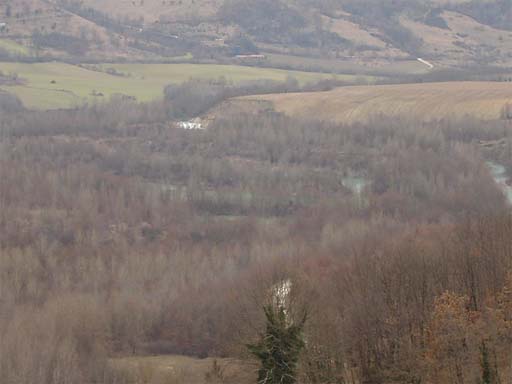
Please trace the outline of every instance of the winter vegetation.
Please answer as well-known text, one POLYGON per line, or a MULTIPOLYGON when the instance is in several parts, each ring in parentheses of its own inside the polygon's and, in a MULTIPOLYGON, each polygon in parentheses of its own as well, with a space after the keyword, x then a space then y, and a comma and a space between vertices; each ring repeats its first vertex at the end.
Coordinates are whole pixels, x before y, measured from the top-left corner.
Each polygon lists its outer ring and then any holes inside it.
POLYGON ((511 0, 76 0, 0 0, 0 384, 502 384, 512 378, 512 39, 511 0))
MULTIPOLYGON (((187 130, 169 122, 190 119, 229 97, 249 90, 217 81, 193 80, 180 86, 169 87, 163 100, 145 104, 125 98, 73 110, 28 111, 11 96, 2 97, 0 136, 0 296, 3 315, 0 319, 0 375, 5 383, 180 383, 193 378, 199 383, 246 383, 265 382, 310 383, 423 381, 441 383, 499 382, 510 375, 509 320, 512 221, 507 200, 486 162, 495 160, 510 172, 512 143, 508 120, 447 119, 423 122, 387 117, 362 123, 344 123, 309 117, 290 117, 265 107, 258 110, 226 107, 201 130, 187 130), (346 186, 348 178, 366 180, 357 191, 346 186)), ((264 92, 263 86, 253 86, 250 92, 264 92)))

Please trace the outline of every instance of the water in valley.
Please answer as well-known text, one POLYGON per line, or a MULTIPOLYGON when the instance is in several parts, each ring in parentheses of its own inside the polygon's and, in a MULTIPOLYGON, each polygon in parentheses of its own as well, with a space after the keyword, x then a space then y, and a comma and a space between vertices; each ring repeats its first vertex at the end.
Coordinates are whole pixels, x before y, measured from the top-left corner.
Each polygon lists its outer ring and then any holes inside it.
POLYGON ((502 190, 506 197, 510 205, 512 205, 512 186, 508 184, 508 177, 506 172, 506 168, 502 165, 489 161, 487 164, 495 181, 502 190))
POLYGON ((365 178, 349 176, 342 179, 342 182, 343 186, 351 190, 354 195, 360 196, 364 189, 369 183, 365 178))

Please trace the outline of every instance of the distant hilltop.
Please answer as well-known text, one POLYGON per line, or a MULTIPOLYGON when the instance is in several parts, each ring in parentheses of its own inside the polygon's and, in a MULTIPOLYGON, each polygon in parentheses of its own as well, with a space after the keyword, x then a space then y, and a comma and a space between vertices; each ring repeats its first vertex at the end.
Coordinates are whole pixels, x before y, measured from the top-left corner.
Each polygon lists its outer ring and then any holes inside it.
POLYGON ((59 0, 32 0, 28 2, 5 1, 0 1, 0 59, 11 59, 22 56, 46 60, 64 58, 78 60, 135 60, 139 61, 170 60, 221 61, 232 60, 266 60, 266 64, 306 69, 321 65, 334 71, 340 60, 374 67, 409 60, 418 61, 431 69, 435 67, 465 67, 469 65, 506 67, 512 64, 512 2, 508 0, 465 0, 456 2, 441 0, 340 0, 305 2, 286 0, 201 0, 193 1, 148 0, 142 1, 114 0, 83 0, 79 2, 59 0))

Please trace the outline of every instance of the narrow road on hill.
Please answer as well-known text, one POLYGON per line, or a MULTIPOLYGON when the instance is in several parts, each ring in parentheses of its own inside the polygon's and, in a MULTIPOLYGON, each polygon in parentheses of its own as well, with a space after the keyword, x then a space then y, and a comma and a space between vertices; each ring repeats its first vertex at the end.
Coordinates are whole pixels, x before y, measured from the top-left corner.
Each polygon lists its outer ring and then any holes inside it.
POLYGON ((417 62, 418 61, 423 64, 427 66, 431 69, 433 69, 435 66, 431 63, 428 61, 421 58, 417 58, 417 62))

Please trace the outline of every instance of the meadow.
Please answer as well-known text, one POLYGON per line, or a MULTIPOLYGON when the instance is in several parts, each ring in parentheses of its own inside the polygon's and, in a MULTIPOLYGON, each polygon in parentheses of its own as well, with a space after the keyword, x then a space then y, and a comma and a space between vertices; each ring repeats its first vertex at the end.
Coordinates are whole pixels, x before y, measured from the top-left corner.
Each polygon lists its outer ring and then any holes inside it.
POLYGON ((512 102, 512 86, 505 82, 449 82, 441 83, 410 84, 342 87, 326 92, 320 92, 280 94, 257 96, 249 96, 241 99, 253 101, 269 101, 277 110, 292 116, 321 116, 326 120, 341 122, 367 122, 377 116, 402 117, 424 121, 430 121, 449 117, 462 118, 466 116, 470 116, 485 120, 492 120, 499 119, 504 106, 512 102))
POLYGON ((1 38, 0 41, 0 49, 5 51, 11 54, 21 56, 26 56, 30 55, 31 51, 29 48, 15 41, 14 40, 1 38))
MULTIPOLYGON (((37 63, 5 63, 0 63, 0 71, 7 73, 17 73, 24 83, 11 86, 3 86, 3 89, 16 95, 28 109, 49 109, 70 108, 87 103, 101 102, 116 94, 122 94, 135 97, 138 101, 146 102, 163 97, 163 90, 166 85, 173 83, 181 83, 191 78, 216 79, 223 76, 229 82, 238 83, 265 79, 284 82, 290 75, 303 84, 333 77, 329 74, 230 65, 196 64, 107 64, 84 66, 78 66, 59 62, 37 63)), ((338 80, 356 81, 356 76, 348 75, 335 75, 338 80)))

